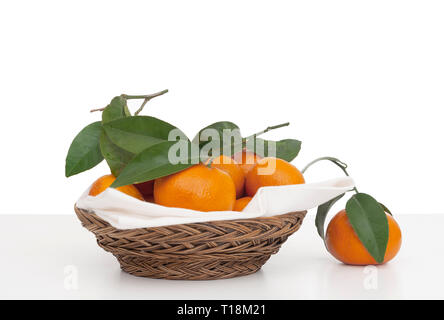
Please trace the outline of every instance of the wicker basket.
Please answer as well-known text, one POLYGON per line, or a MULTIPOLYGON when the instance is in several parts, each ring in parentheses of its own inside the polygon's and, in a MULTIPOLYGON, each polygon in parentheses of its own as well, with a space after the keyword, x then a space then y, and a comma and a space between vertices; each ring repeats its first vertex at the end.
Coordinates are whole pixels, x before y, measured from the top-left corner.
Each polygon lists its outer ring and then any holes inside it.
POLYGON ((83 226, 95 234, 99 246, 111 253, 118 259, 122 270, 136 276, 155 278, 191 280, 201 280, 224 279, 256 273, 272 255, 276 253, 289 236, 298 230, 307 211, 283 214, 278 216, 249 219, 243 219, 174 225, 159 227, 124 230, 116 229, 93 213, 75 207, 75 211, 83 226))

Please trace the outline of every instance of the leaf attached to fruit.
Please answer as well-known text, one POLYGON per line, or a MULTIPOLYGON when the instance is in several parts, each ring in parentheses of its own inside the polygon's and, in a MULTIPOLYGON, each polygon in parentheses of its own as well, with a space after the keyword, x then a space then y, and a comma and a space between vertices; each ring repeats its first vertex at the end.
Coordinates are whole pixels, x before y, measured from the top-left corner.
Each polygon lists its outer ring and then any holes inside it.
POLYGON ((363 193, 356 193, 348 201, 346 205, 346 213, 351 225, 361 242, 373 258, 379 263, 383 263, 388 241, 389 230, 387 217, 382 207, 374 198, 367 194, 363 193))

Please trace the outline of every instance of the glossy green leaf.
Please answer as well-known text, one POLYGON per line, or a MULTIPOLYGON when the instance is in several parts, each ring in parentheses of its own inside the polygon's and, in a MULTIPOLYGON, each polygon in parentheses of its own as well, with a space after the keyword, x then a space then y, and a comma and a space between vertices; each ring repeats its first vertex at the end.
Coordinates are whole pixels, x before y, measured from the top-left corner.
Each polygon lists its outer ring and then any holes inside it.
POLYGON ((211 124, 200 130, 198 134, 193 138, 193 143, 198 144, 201 151, 201 159, 204 163, 209 157, 214 157, 223 154, 230 156, 237 152, 242 150, 242 139, 239 127, 234 123, 227 121, 222 121, 211 124))
POLYGON ((291 162, 298 154, 301 148, 301 141, 293 139, 286 139, 278 141, 264 140, 266 139, 256 138, 253 145, 253 141, 248 141, 246 144, 246 148, 251 151, 256 153, 263 157, 272 156, 291 162), (270 146, 270 142, 275 143, 275 149, 270 146))
POLYGON ((361 193, 357 193, 349 199, 346 205, 346 213, 352 227, 362 243, 373 258, 379 263, 383 262, 387 245, 389 230, 387 217, 382 207, 374 198, 367 194, 361 193))
POLYGON ((393 216, 393 215, 389 209, 383 204, 379 202, 379 203, 385 212, 393 216))
POLYGON ((239 127, 235 124, 231 122, 227 121, 220 121, 222 122, 217 122, 207 126, 199 131, 199 133, 193 138, 192 143, 198 143, 200 148, 201 148, 206 144, 210 142, 212 137, 205 136, 205 132, 209 132, 211 134, 210 130, 215 130, 219 136, 219 140, 223 140, 224 134, 224 130, 228 130, 232 132, 234 137, 240 141, 242 139, 239 127))
POLYGON ((128 117, 131 116, 131 112, 130 112, 128 107, 127 104, 125 104, 124 109, 124 116, 128 117))
POLYGON ((118 96, 113 98, 110 104, 103 110, 102 115, 102 123, 104 124, 111 121, 126 117, 130 114, 127 105, 127 100, 120 96, 118 96))
POLYGON ((171 132, 174 137, 173 138, 187 139, 185 134, 173 125, 154 117, 146 116, 133 116, 119 119, 104 124, 104 128, 107 135, 112 142, 119 147, 131 153, 137 154, 149 147, 167 141, 171 132))
POLYGON ((345 193, 342 194, 334 198, 319 206, 317 210, 315 221, 315 223, 318 233, 323 240, 324 238, 324 228, 326 217, 328 213, 335 203, 345 195, 345 193))
POLYGON ((134 154, 120 148, 111 142, 103 130, 100 139, 100 148, 102 153, 113 175, 118 176, 126 165, 129 163, 134 156, 134 154))
POLYGON ((177 142, 172 141, 165 141, 151 146, 135 156, 126 166, 111 186, 115 188, 121 186, 137 183, 141 183, 146 181, 151 180, 165 176, 181 171, 193 165, 195 162, 192 161, 191 152, 186 156, 185 163, 172 163, 169 156, 170 150, 177 142))
POLYGON ((67 177, 74 175, 90 169, 100 163, 103 159, 100 149, 99 143, 99 139, 102 129, 101 122, 95 122, 83 128, 80 132, 73 140, 70 147, 66 158, 65 171, 66 178, 67 177))

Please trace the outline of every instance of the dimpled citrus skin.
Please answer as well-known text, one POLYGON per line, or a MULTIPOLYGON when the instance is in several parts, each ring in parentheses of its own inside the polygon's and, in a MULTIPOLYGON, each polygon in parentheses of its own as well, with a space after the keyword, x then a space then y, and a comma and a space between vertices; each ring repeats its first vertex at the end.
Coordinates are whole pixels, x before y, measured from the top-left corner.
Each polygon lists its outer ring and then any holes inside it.
POLYGON ((176 207, 208 212, 209 211, 221 211, 232 210, 236 199, 236 192, 234 183, 229 174, 216 168, 209 168, 202 164, 198 164, 180 172, 164 177, 155 180, 154 189, 154 201, 158 204, 170 207, 176 207))
MULTIPOLYGON (((374 258, 369 253, 359 239, 349 221, 345 210, 342 210, 333 217, 328 226, 325 237, 325 243, 328 251, 337 259, 345 264, 356 265, 374 265, 378 264, 374 258)), ((401 231, 398 224, 391 215, 386 214, 388 220, 389 230, 389 237, 386 251, 383 263, 387 262, 394 258, 400 249, 402 240, 401 231)))
POLYGON ((211 160, 211 168, 217 168, 229 174, 234 182, 236 189, 236 197, 238 198, 242 196, 244 191, 245 177, 244 173, 242 169, 236 161, 229 157, 224 155, 221 155, 211 160))
MULTIPOLYGON (((110 174, 109 175, 105 175, 96 180, 93 184, 89 192, 89 195, 94 196, 98 195, 99 194, 109 187, 115 180, 116 179, 114 175, 110 174)), ((129 185, 125 186, 122 186, 115 189, 119 191, 129 195, 143 201, 144 199, 142 195, 137 188, 133 185, 129 185)))
POLYGON ((239 211, 239 212, 243 210, 248 204, 251 200, 253 198, 249 197, 243 197, 238 199, 237 199, 234 205, 233 211, 239 211))
POLYGON ((277 158, 268 157, 258 160, 257 163, 248 174, 246 178, 246 195, 253 197, 260 187, 299 184, 305 183, 305 180, 302 174, 295 166, 284 160, 277 158), (267 168, 272 168, 272 162, 275 161, 275 169, 272 173, 260 175, 261 171, 267 168))
POLYGON ((243 150, 242 152, 239 152, 233 155, 233 159, 237 162, 243 171, 245 176, 247 175, 250 170, 254 167, 258 160, 262 159, 263 158, 250 151, 243 150))

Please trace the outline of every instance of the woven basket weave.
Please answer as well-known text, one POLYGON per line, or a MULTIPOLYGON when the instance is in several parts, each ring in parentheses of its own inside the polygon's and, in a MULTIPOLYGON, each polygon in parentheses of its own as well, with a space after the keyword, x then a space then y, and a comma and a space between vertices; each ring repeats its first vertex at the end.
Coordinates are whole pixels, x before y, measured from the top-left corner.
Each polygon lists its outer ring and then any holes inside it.
POLYGON ((191 280, 208 280, 229 278, 251 274, 258 271, 271 256, 277 252, 282 244, 288 237, 299 229, 306 212, 296 212, 270 217, 243 219, 174 225, 159 227, 124 230, 116 229, 93 213, 74 207, 75 211, 83 226, 95 234, 99 246, 111 253, 118 259, 122 270, 136 276, 155 278, 191 280))

